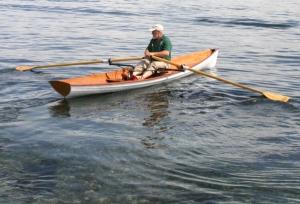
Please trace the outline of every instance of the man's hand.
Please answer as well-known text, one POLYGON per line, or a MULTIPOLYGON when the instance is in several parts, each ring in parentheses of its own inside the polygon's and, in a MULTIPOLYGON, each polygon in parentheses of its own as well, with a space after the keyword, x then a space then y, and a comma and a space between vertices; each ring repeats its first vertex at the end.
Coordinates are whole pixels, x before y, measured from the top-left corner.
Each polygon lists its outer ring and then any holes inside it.
POLYGON ((144 53, 145 55, 145 57, 151 57, 152 53, 148 51, 150 50, 146 49, 144 53))

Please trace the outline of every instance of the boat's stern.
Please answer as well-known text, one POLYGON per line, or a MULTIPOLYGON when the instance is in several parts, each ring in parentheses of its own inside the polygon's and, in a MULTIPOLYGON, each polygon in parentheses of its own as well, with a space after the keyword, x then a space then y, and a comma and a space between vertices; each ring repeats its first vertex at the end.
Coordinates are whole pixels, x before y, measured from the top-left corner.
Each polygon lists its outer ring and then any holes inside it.
POLYGON ((64 97, 68 96, 70 94, 71 90, 71 85, 68 83, 61 81, 49 81, 49 82, 55 91, 56 91, 64 97))

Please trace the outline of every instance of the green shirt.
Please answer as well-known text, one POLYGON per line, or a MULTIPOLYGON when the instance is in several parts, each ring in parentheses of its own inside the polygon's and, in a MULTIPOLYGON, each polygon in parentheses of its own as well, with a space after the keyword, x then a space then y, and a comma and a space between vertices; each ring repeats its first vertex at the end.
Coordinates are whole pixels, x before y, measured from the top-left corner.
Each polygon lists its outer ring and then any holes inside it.
POLYGON ((150 52, 159 52, 165 50, 169 51, 169 56, 165 57, 165 59, 170 60, 171 60, 171 55, 172 45, 170 40, 167 36, 163 35, 164 36, 160 39, 151 39, 151 40, 147 48, 150 52))

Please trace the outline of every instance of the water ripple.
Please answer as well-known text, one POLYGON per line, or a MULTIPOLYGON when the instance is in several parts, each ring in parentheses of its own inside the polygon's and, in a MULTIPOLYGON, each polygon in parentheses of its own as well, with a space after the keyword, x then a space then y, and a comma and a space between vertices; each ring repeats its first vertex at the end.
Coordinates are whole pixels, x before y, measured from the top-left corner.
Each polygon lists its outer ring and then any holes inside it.
POLYGON ((94 8, 74 7, 69 8, 71 7, 54 6, 50 4, 49 5, 45 5, 31 4, 33 5, 27 4, 28 5, 22 4, 23 5, 15 4, 10 4, 6 5, 7 9, 25 11, 29 12, 34 11, 52 13, 60 13, 67 14, 65 13, 76 14, 87 14, 91 15, 98 14, 105 14, 113 16, 139 16, 139 14, 120 10, 119 11, 111 10, 105 10, 108 8, 100 8, 98 9, 94 8))
POLYGON ((191 0, 183 3, 177 0, 169 1, 132 1, 120 0, 116 1, 32 0, 25 1, 13 0, 1 0, 0 5, 1 36, 0 44, 0 203, 187 203, 299 203, 300 102, 299 81, 299 15, 296 11, 299 4, 296 0, 278 1, 203 1, 191 0), (126 92, 64 100, 51 89, 47 81, 114 69, 110 65, 101 65, 39 70, 35 72, 16 72, 15 67, 22 64, 42 64, 98 58, 142 55, 151 35, 148 31, 148 26, 159 22, 165 26, 167 35, 172 39, 174 56, 211 47, 219 47, 221 51, 216 69, 206 70, 225 78, 262 89, 281 93, 293 97, 288 104, 271 101, 255 93, 246 91, 217 81, 195 75, 169 84, 126 92))
POLYGON ((204 23, 210 25, 214 24, 215 25, 220 25, 228 27, 237 27, 235 26, 242 27, 249 27, 260 28, 279 29, 288 29, 298 27, 299 23, 300 22, 289 20, 291 21, 281 22, 272 22, 264 20, 256 19, 244 18, 238 19, 240 18, 235 19, 225 18, 214 18, 198 17, 195 22, 200 23, 204 23))

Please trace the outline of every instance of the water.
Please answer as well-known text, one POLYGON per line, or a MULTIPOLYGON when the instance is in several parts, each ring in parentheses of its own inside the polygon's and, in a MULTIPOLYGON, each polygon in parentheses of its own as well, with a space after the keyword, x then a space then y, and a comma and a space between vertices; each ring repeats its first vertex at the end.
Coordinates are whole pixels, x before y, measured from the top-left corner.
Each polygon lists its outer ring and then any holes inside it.
POLYGON ((183 3, 177 0, 168 1, 126 1, 122 0, 108 1, 86 1, 58 0, 36 1, 2 0, 0 6, 0 203, 218 203, 299 203, 300 177, 300 94, 299 90, 300 40, 300 8, 297 0, 275 1, 201 1, 191 0, 183 3), (244 83, 250 86, 290 96, 292 100, 287 104, 270 101, 253 93, 202 77, 194 76, 167 85, 128 92, 64 100, 50 88, 49 80, 108 70, 114 68, 104 64, 81 67, 50 69, 39 72, 16 72, 15 66, 27 64, 40 64, 114 57, 141 56, 151 36, 147 30, 154 23, 162 23, 173 43, 174 55, 210 48, 220 48, 219 62, 214 72, 224 78, 244 83))

